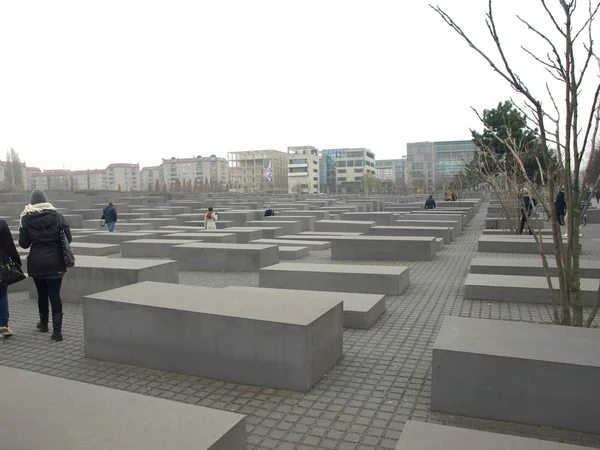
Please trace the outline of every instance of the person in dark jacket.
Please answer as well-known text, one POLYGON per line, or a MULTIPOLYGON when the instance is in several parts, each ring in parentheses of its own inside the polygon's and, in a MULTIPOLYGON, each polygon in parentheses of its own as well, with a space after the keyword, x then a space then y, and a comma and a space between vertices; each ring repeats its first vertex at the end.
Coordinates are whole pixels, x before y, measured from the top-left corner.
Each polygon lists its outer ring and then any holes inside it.
MULTIPOLYGON (((522 196, 523 206, 521 209, 522 217, 519 234, 523 233, 525 226, 528 222, 528 220, 533 214, 534 210, 538 203, 535 199, 530 197, 528 190, 524 187, 522 196)), ((529 235, 533 234, 531 227, 527 225, 529 235)))
POLYGON ((275 214, 273 210, 270 205, 269 205, 265 211, 264 213, 264 217, 268 217, 275 216, 275 214))
POLYGON ((116 221, 117 223, 117 211, 113 201, 110 201, 107 207, 104 208, 102 217, 106 224, 109 232, 114 232, 116 221))
POLYGON ((564 219, 566 215, 567 206, 565 197, 565 193, 561 190, 558 194, 555 201, 556 218, 559 225, 565 225, 564 219))
MULTIPOLYGON (((0 219, 0 259, 2 263, 8 263, 9 260, 21 266, 22 262, 14 244, 12 234, 5 220, 0 219)), ((9 326, 8 284, 0 283, 0 338, 13 336, 13 332, 9 326)))
POLYGON ((63 277, 67 269, 63 257, 61 235, 63 230, 68 241, 72 241, 70 229, 63 216, 49 203, 45 193, 39 190, 34 190, 30 197, 30 202, 21 215, 21 224, 19 235, 19 245, 23 248, 31 248, 27 260, 27 267, 28 275, 33 278, 38 294, 38 306, 40 321, 37 325, 38 330, 48 333, 49 311, 48 307, 50 302, 52 310, 53 329, 52 340, 62 341, 62 328, 63 316, 60 292, 63 277))
POLYGON ((428 210, 429 209, 435 209, 436 207, 436 203, 431 194, 428 199, 426 201, 424 209, 428 210))

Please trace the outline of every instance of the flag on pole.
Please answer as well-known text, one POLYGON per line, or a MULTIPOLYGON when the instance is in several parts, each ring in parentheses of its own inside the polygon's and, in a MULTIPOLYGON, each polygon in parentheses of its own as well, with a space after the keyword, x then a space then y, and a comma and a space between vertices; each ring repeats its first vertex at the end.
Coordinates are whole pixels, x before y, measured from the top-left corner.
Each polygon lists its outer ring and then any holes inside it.
POLYGON ((272 164, 272 160, 269 160, 267 167, 264 170, 264 177, 270 182, 272 182, 273 177, 272 164))

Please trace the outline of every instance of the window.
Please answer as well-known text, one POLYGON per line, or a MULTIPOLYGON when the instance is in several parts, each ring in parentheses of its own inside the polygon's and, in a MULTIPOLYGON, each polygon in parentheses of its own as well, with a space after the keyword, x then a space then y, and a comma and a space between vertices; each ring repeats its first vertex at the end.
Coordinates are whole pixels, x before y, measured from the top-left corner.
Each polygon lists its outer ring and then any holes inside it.
POLYGON ((432 178, 433 177, 433 173, 434 172, 430 171, 428 173, 428 178, 432 178))
POLYGON ((365 165, 365 161, 363 160, 356 160, 355 162, 354 160, 354 165, 358 167, 364 167, 365 165))
POLYGON ((352 152, 347 152, 347 157, 350 158, 360 158, 364 157, 364 152, 362 151, 350 151, 352 152))
POLYGON ((347 162, 347 167, 353 167, 355 165, 355 161, 351 160, 350 160, 348 161, 347 162))
POLYGON ((337 163, 338 167, 346 167, 346 161, 338 161, 337 163))
POLYGON ((407 161, 413 161, 414 159, 414 155, 408 155, 407 157, 407 161))
POLYGON ((287 170, 289 170, 289 173, 307 173, 307 169, 303 167, 291 167, 287 170))
POLYGON ((307 159, 290 159, 289 162, 289 164, 307 164, 307 159))
POLYGON ((314 160, 313 159, 313 164, 316 165, 318 164, 318 161, 314 160))
POLYGON ((338 181, 346 181, 346 177, 338 177, 338 181))
POLYGON ((412 170, 422 170, 423 168, 423 163, 413 163, 412 166, 412 170))
POLYGON ((313 167, 313 172, 316 173, 318 173, 318 169, 314 168, 313 167))
POLYGON ((426 154, 425 156, 425 160, 428 161, 432 161, 433 157, 433 155, 431 154, 426 154))
POLYGON ((355 177, 354 180, 357 181, 361 181, 363 177, 355 177))
POLYGON ((427 168, 429 169, 433 169, 433 162, 428 162, 427 164, 427 168))
POLYGON ((375 159, 375 155, 372 153, 367 151, 366 154, 368 158, 375 159))
POLYGON ((337 173, 340 174, 344 174, 348 171, 345 169, 338 169, 337 173))

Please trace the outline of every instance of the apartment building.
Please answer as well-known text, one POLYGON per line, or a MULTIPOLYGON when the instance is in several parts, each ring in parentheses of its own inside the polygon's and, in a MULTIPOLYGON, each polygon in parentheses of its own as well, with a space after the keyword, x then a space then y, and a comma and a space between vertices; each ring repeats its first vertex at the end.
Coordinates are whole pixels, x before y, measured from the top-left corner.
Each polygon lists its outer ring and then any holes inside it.
POLYGON ((247 193, 288 193, 288 161, 289 157, 288 153, 275 150, 252 150, 246 151, 232 152, 228 153, 229 170, 230 177, 230 189, 236 192, 247 193))
POLYGON ((319 150, 312 146, 297 146, 295 147, 288 147, 288 187, 289 193, 319 193, 319 150))
POLYGON ((71 171, 71 185, 73 190, 99 190, 106 189, 106 177, 105 170, 84 170, 80 171, 71 171))
MULTIPOLYGON (((12 181, 9 176, 7 180, 6 168, 7 164, 11 164, 4 161, 0 161, 0 186, 11 187, 7 185, 12 185, 12 181)), ((25 163, 20 163, 21 171, 21 177, 23 184, 24 189, 27 185, 27 169, 25 163)))
POLYGON ((32 167, 26 167, 26 190, 30 191, 34 189, 33 186, 33 175, 42 172, 40 168, 32 167))
POLYGON ((360 188, 360 184, 363 178, 367 174, 371 174, 376 175, 375 166, 375 154, 369 150, 364 148, 344 148, 342 149, 327 149, 322 151, 322 155, 320 167, 320 180, 322 192, 328 192, 355 191, 360 188))
POLYGON ((227 189, 229 181, 229 172, 228 161, 224 158, 216 157, 214 154, 209 157, 204 157, 198 156, 190 158, 177 158, 163 159, 160 168, 160 180, 166 182, 167 186, 174 187, 178 178, 181 183, 189 181, 196 182, 194 181, 202 182, 212 190, 218 191, 227 189))
POLYGON ((71 190, 72 186, 72 172, 69 170, 49 170, 32 174, 32 189, 49 190, 71 190))
POLYGON ((139 164, 117 163, 111 164, 106 168, 106 186, 108 190, 119 190, 123 191, 140 190, 140 171, 139 164))
POLYGON ((156 184, 157 179, 162 189, 161 172, 161 167, 159 166, 143 167, 140 172, 140 189, 143 190, 154 191, 156 184))
POLYGON ((377 160, 375 166, 376 175, 383 181, 389 181, 399 185, 403 185, 405 181, 406 159, 405 156, 400 159, 382 160, 377 160))

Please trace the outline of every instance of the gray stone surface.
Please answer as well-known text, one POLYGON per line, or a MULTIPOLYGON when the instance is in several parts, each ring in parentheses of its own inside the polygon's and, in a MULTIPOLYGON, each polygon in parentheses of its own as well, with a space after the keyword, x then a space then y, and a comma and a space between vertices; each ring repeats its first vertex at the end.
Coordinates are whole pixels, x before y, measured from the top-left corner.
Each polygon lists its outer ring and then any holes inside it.
POLYGON ((432 410, 448 413, 498 420, 506 420, 537 425, 549 426, 591 433, 600 433, 600 421, 598 417, 598 399, 600 395, 600 334, 597 330, 551 325, 452 317, 447 317, 433 347, 433 371, 431 405, 432 410))
POLYGON ((300 215, 296 216, 283 214, 281 215, 272 216, 268 217, 264 217, 264 221, 268 222, 269 221, 297 221, 301 222, 301 231, 310 231, 314 230, 316 221, 316 217, 309 215, 302 216, 300 215))
POLYGON ((395 226, 416 227, 443 227, 451 229, 452 236, 452 240, 456 239, 460 234, 458 230, 455 226, 456 222, 451 221, 433 220, 416 220, 410 219, 410 215, 404 216, 400 219, 396 220, 394 223, 395 226))
MULTIPOLYGON (((511 236, 513 235, 505 236, 500 235, 494 236, 487 235, 479 237, 478 248, 478 252, 523 253, 528 253, 539 254, 539 247, 532 236, 527 235, 511 236)), ((554 254, 554 245, 551 238, 545 238, 541 243, 545 253, 548 254, 554 254)))
POLYGON ((233 233, 236 235, 237 243, 246 244, 253 240, 262 239, 264 236, 262 230, 258 228, 236 227, 230 227, 226 229, 226 233, 233 233))
POLYGON ((448 244, 453 240, 453 235, 450 227, 428 227, 420 226, 422 227, 394 226, 376 226, 371 229, 371 234, 375 236, 432 236, 438 238, 443 238, 445 243, 448 244))
POLYGON ((277 227, 282 228, 283 232, 282 234, 297 234, 303 231, 303 226, 302 222, 298 221, 288 220, 267 220, 247 221, 245 224, 246 227, 254 228, 269 227, 277 227))
POLYGON ((227 233, 211 232, 205 231, 207 232, 194 232, 196 233, 186 232, 169 234, 165 234, 161 235, 161 239, 186 240, 200 240, 204 242, 217 243, 237 243, 237 235, 234 233, 227 233))
POLYGON ((277 245, 281 248, 283 246, 301 246, 309 248, 311 250, 323 250, 328 249, 332 246, 329 241, 318 241, 302 240, 268 239, 258 239, 260 240, 251 241, 250 244, 277 245))
POLYGON ((309 251, 308 247, 294 246, 279 246, 279 260, 297 260, 308 256, 310 252, 309 251))
POLYGON ((327 220, 320 220, 315 223, 315 231, 326 232, 358 232, 364 234, 370 234, 371 227, 375 226, 375 222, 371 221, 327 220))
POLYGON ((409 283, 409 267, 376 267, 360 265, 351 266, 336 264, 321 265, 301 263, 281 263, 261 269, 259 273, 259 287, 289 289, 361 293, 373 293, 391 295, 399 295, 405 290, 409 283))
POLYGON ((72 242, 71 245, 72 250, 75 255, 94 256, 106 256, 118 253, 120 252, 120 246, 117 244, 103 244, 84 242, 72 242))
MULTIPOLYGON (((78 256, 74 267, 69 269, 63 279, 61 291, 62 300, 68 302, 80 302, 85 295, 103 291, 149 280, 167 283, 179 283, 177 262, 168 260, 125 259, 87 256, 78 256)), ((29 294, 31 298, 37 298, 37 292, 34 285, 30 284, 29 294)))
POLYGON ((348 328, 369 329, 381 316, 385 311, 385 296, 380 294, 347 293, 320 291, 314 291, 268 288, 229 286, 224 290, 250 290, 259 293, 264 296, 270 296, 281 301, 294 296, 300 299, 308 297, 319 299, 325 299, 338 300, 343 302, 344 319, 344 327, 348 328))
POLYGON ((391 212, 347 212, 343 213, 341 219, 345 221, 347 220, 354 221, 364 221, 375 222, 376 226, 389 226, 393 225, 394 217, 391 212))
MULTIPOLYGON (((541 257, 533 259, 503 258, 474 258, 471 263, 471 267, 470 272, 474 274, 503 275, 545 277, 541 257)), ((590 261, 581 259, 580 262, 580 276, 583 278, 600 278, 600 261, 590 261)), ((558 272, 555 257, 550 255, 547 259, 550 277, 558 277, 558 272)))
POLYGON ((172 247, 171 258, 177 260, 180 270, 209 271, 254 272, 262 268, 279 262, 279 248, 274 245, 236 244, 194 243, 172 247))
POLYGON ((431 260, 435 259, 436 255, 437 245, 434 237, 415 237, 393 236, 357 236, 353 237, 338 237, 331 240, 331 254, 332 260, 390 261, 410 261, 431 260))
POLYGON ((486 431, 472 430, 421 422, 411 420, 406 423, 396 450, 583 450, 582 446, 551 442, 517 436, 505 435, 486 431))
POLYGON ((436 214, 432 213, 424 213, 412 213, 403 215, 401 219, 413 220, 436 221, 441 221, 446 223, 442 226, 448 226, 453 227, 457 229, 458 234, 462 234, 463 228, 463 215, 436 214))
POLYGON ((246 450, 247 431, 243 415, 180 403, 26 371, 0 366, 0 394, 4 405, 11 405, 0 409, 0 422, 2 426, 2 447, 7 450, 31 450, 35 449, 56 450, 72 449, 103 450, 130 450, 136 448, 148 450, 161 450, 168 448, 215 450, 246 450))
POLYGON ((155 235, 151 232, 145 233, 117 232, 111 233, 107 231, 103 231, 105 232, 96 233, 88 235, 84 242, 98 243, 109 244, 120 244, 125 241, 146 238, 151 238, 155 235))
MULTIPOLYGON (((465 298, 479 300, 512 302, 516 301, 528 303, 552 303, 546 278, 542 276, 489 275, 485 274, 469 274, 465 282, 465 298)), ((590 306, 595 305, 599 281, 598 279, 586 279, 582 278, 580 282, 580 288, 584 305, 590 306)), ((558 302, 558 278, 552 278, 553 289, 556 293, 556 298, 558 302)))
POLYGON ((277 388, 307 391, 331 369, 342 356, 342 337, 343 313, 341 300, 286 297, 273 298, 259 293, 218 290, 207 288, 147 282, 86 297, 83 305, 85 353, 87 357, 160 369, 234 382, 277 388), (155 323, 172 332, 157 334, 155 323))
POLYGON ((168 239, 139 239, 141 240, 130 241, 126 241, 121 244, 122 254, 123 258, 171 258, 171 250, 173 246, 194 243, 200 240, 168 239))

